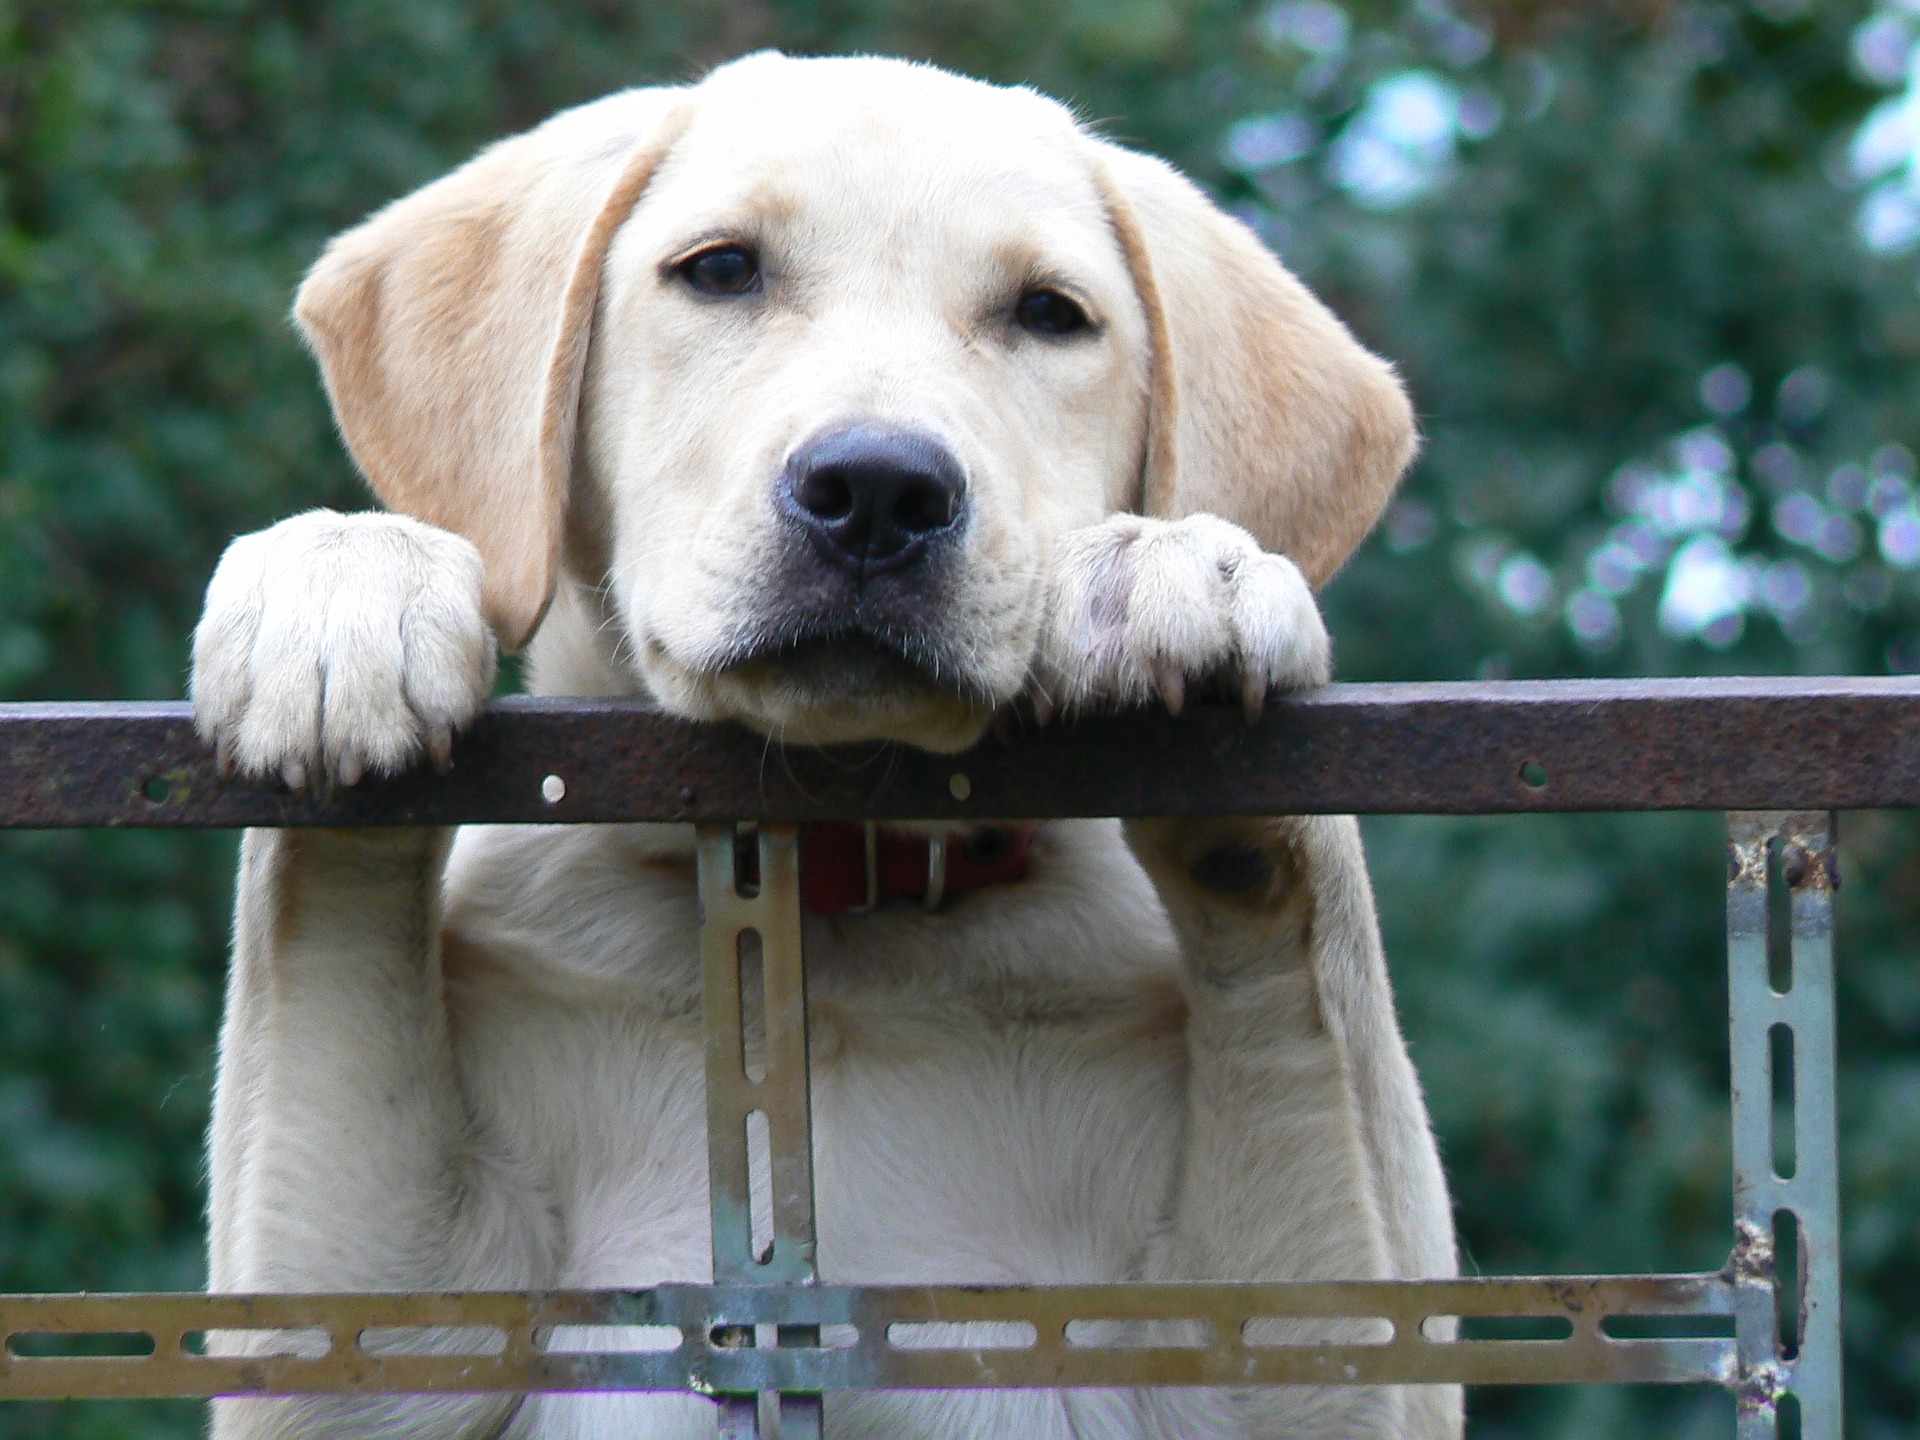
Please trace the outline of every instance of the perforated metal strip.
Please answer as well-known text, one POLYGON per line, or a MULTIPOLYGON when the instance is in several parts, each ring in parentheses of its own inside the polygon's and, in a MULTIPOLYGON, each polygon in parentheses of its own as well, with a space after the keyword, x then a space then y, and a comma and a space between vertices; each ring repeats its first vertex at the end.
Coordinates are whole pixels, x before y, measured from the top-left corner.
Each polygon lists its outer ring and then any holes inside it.
POLYGON ((1842 1440, 1839 1222, 1833 967, 1833 898, 1839 879, 1832 818, 1825 813, 1734 813, 1729 816, 1728 920, 1736 1250, 1734 1266, 1739 1440, 1775 1440, 1784 1404, 1798 1407, 1802 1440, 1842 1440), (1778 929, 1775 900, 1784 891, 1787 925, 1778 929))
MULTIPOLYGON (((742 833, 732 826, 701 826, 698 833, 713 1279, 719 1285, 812 1286, 817 1278, 806 990, 802 951, 798 832, 792 825, 767 825, 742 833), (742 843, 757 849, 752 887, 741 884, 742 843)), ((812 1393, 765 1392, 719 1396, 721 1440, 755 1440, 776 1411, 779 1440, 819 1440, 822 1407, 816 1387, 812 1393)), ((728 1349, 818 1346, 818 1325, 777 1323, 773 1327, 739 1324, 724 1327, 712 1338, 728 1349)))
POLYGON ((1734 1370, 1733 1286, 1724 1274, 1288 1284, 1136 1284, 1038 1287, 663 1286, 643 1291, 430 1294, 44 1295, 0 1297, 0 1396, 10 1399, 417 1392, 654 1390, 723 1395, 841 1390, 1408 1383, 1725 1383, 1734 1370), (1424 1333, 1428 1316, 1555 1321, 1565 1338, 1432 1340, 1424 1333), (1373 1317, 1383 1321, 1380 1343, 1269 1343, 1271 1320, 1373 1317), (286 1352, 242 1357, 198 1353, 207 1330, 281 1332, 286 1352), (1201 1345, 1134 1343, 1105 1320, 1186 1322, 1157 1332, 1212 1336, 1201 1345), (725 1343, 732 1329, 770 1327, 818 1333, 818 1343, 752 1348, 725 1343), (367 1335, 392 1326, 432 1330, 436 1353, 407 1353, 367 1335), (956 1321, 996 1325, 991 1345, 945 1328, 956 1321), (76 1355, 99 1347, 134 1353, 76 1355))

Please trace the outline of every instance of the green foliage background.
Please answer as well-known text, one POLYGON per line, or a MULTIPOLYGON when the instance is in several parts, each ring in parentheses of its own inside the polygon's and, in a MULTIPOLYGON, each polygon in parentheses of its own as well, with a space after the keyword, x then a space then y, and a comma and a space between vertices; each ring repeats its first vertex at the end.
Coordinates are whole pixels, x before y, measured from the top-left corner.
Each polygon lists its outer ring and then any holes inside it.
MULTIPOLYGON (((1235 205, 1411 379, 1430 442, 1403 500, 1327 598, 1347 678, 1920 669, 1920 517, 1908 528, 1920 427, 1920 311, 1901 160, 1864 162, 1854 137, 1898 95, 1914 22, 1900 5, 1721 0, 1453 11, 1432 0, 1254 5, 1230 0, 812 0, 408 0, 0 0, 0 697, 178 696, 200 590, 224 541, 307 504, 361 502, 285 313, 294 282, 328 234, 553 108, 761 46, 907 53, 1065 96, 1115 135, 1174 157, 1235 205)), ((1689 816, 1368 822, 1391 955, 1453 1176, 1470 1263, 1486 1272, 1717 1266, 1729 1241, 1718 820, 1689 816)), ((229 837, 62 833, 0 835, 0 1290, 195 1286, 201 1278, 202 1147, 231 879, 229 837)), ((1841 975, 1850 1434, 1910 1435, 1920 1399, 1920 834, 1906 817, 1848 816, 1841 975)), ((1730 1435, 1720 1396, 1581 1391, 1476 1393, 1473 1430, 1482 1436, 1730 1435)), ((201 1424, 190 1405, 0 1408, 0 1436, 183 1436, 201 1424)))

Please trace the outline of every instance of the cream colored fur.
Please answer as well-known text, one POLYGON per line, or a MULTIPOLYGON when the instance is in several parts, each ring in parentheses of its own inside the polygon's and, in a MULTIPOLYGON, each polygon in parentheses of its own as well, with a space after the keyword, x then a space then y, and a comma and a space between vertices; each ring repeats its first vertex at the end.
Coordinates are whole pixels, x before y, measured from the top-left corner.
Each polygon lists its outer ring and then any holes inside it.
MULTIPOLYGON (((302 785, 392 771, 446 746, 492 685, 494 642, 525 639, 537 692, 648 695, 685 717, 738 720, 793 742, 887 738, 947 750, 971 744, 997 710, 1182 702, 1188 683, 1226 671, 1250 701, 1327 678, 1328 642, 1311 594, 1373 524, 1414 445, 1409 409, 1395 378, 1248 235, 1163 164, 1092 138, 1052 101, 897 62, 759 56, 682 89, 632 91, 564 114, 381 212, 327 249, 298 300, 352 453, 394 515, 307 514, 235 543, 213 577, 195 649, 195 713, 232 765, 302 785), (848 420, 910 423, 941 436, 964 468, 972 514, 921 681, 727 664, 770 600, 770 490, 795 445, 848 420), (726 238, 759 248, 765 292, 744 303, 690 294, 671 266, 726 238), (1011 308, 1035 284, 1074 296, 1096 326, 1064 341, 1018 331, 1011 308)), ((808 923, 822 1275, 844 1282, 1015 1282, 1445 1276, 1456 1272, 1448 1201, 1416 1080, 1397 1029, 1357 828, 1347 818, 1047 824, 1024 883, 808 923)), ((211 1285, 218 1290, 639 1286, 709 1276, 691 835, 672 826, 253 833, 247 837, 212 1137, 211 1285)), ((1458 1391, 1413 1388, 832 1395, 827 1428, 836 1437, 1456 1436, 1458 1391)), ((220 1436, 712 1436, 713 1411, 693 1396, 575 1395, 222 1402, 220 1436)))

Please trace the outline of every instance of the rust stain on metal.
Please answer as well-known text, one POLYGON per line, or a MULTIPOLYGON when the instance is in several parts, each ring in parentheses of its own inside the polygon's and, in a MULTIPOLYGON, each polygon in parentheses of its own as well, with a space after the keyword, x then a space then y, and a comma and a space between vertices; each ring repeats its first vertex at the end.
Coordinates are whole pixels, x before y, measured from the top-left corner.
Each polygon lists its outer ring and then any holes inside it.
POLYGON ((1750 1367, 1741 1367, 1734 1383, 1735 1401, 1738 1410, 1744 1415, 1763 1414, 1771 1415, 1777 1411, 1779 1399, 1788 1389, 1783 1367, 1775 1362, 1764 1362, 1750 1367))
POLYGON ((1771 1230, 1742 1217, 1736 1221, 1736 1239, 1724 1274, 1729 1282, 1734 1284, 1749 1283, 1763 1285, 1771 1289, 1775 1283, 1775 1246, 1771 1230))

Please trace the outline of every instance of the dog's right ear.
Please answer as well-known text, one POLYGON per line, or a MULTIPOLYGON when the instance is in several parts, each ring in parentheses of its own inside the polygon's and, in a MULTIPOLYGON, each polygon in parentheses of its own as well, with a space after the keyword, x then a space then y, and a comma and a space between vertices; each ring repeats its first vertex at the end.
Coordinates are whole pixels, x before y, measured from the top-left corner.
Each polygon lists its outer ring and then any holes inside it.
POLYGON ((482 552, 487 616, 504 648, 520 649, 543 617, 556 583, 584 367, 606 250, 684 125, 691 108, 683 89, 632 90, 557 116, 531 132, 498 143, 453 173, 381 210, 329 244, 299 289, 294 315, 320 362, 338 426, 359 468, 387 507, 463 535, 482 552))

